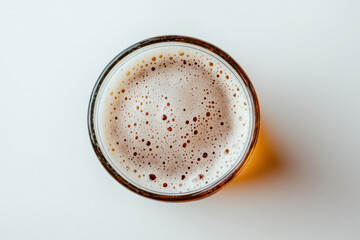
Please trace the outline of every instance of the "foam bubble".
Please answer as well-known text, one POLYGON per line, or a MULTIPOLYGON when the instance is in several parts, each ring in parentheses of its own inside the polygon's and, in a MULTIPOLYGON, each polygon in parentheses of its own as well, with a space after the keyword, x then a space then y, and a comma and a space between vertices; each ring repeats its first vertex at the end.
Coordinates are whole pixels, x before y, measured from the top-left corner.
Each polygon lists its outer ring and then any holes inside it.
POLYGON ((224 175, 237 161, 245 146, 250 129, 250 112, 247 98, 242 86, 231 71, 221 62, 209 54, 188 47, 168 46, 152 49, 134 57, 118 69, 108 82, 99 105, 99 130, 102 142, 108 155, 116 166, 127 178, 145 188, 165 193, 182 193, 201 188, 212 183, 224 175))

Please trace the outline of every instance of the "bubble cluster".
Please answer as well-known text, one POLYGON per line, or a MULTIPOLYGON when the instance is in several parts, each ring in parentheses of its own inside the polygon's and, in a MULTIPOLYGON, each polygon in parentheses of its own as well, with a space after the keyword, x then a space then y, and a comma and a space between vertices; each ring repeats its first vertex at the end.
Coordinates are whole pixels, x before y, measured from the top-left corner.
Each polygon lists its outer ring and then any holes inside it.
POLYGON ((221 62, 207 53, 186 47, 171 46, 153 49, 132 58, 124 65, 119 68, 109 81, 101 99, 99 111, 99 129, 102 141, 108 154, 116 166, 125 176, 143 187, 166 193, 182 193, 198 189, 212 183, 223 176, 238 160, 246 144, 250 129, 250 114, 246 94, 242 86, 231 71, 221 62))

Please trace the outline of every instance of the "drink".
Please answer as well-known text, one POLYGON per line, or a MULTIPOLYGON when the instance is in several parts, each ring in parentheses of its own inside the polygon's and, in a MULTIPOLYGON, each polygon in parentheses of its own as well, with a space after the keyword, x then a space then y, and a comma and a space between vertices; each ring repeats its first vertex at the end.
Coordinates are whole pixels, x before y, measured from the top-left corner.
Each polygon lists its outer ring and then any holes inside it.
POLYGON ((115 65, 107 76, 98 99, 97 120, 97 136, 100 140, 103 152, 115 171, 128 183, 147 192, 168 196, 188 194, 201 191, 214 185, 234 170, 249 152, 249 144, 254 136, 254 103, 249 91, 231 66, 212 53, 186 44, 167 44, 153 46, 130 57, 122 64, 115 65))

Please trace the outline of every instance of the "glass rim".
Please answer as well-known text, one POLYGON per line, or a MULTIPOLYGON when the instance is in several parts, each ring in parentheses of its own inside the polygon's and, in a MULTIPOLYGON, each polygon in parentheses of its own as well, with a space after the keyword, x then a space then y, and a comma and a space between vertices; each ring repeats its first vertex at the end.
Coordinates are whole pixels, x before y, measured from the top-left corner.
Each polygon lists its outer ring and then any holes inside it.
POLYGON ((260 126, 260 110, 257 96, 254 88, 249 78, 245 72, 235 60, 222 50, 215 46, 207 42, 192 37, 173 35, 168 35, 149 38, 134 44, 121 52, 107 65, 100 75, 92 91, 88 108, 88 129, 91 142, 97 157, 103 166, 112 177, 128 189, 142 196, 153 199, 162 201, 179 202, 185 201, 198 200, 209 196, 220 190, 238 175, 248 162, 257 142, 260 126), (188 193, 184 193, 177 195, 168 195, 165 193, 156 193, 150 190, 143 189, 124 179, 106 158, 99 144, 101 142, 96 134, 94 115, 95 115, 95 106, 101 87, 110 71, 122 60, 134 52, 142 48, 152 45, 166 42, 183 43, 196 46, 202 48, 211 52, 218 56, 233 68, 235 74, 237 74, 243 82, 243 86, 247 92, 251 102, 252 108, 253 126, 249 135, 249 139, 247 143, 247 149, 239 158, 234 166, 225 174, 212 184, 207 187, 188 193))

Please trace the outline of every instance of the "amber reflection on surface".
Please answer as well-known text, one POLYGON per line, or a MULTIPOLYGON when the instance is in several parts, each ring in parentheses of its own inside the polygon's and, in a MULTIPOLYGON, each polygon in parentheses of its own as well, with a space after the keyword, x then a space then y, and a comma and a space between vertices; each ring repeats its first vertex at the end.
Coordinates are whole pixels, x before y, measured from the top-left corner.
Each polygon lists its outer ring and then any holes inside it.
POLYGON ((276 144, 274 138, 272 138, 270 133, 262 125, 261 127, 259 137, 256 147, 252 156, 247 164, 243 170, 239 175, 233 182, 233 184, 245 182, 260 179, 271 174, 273 174, 281 169, 282 165, 277 151, 276 144))

